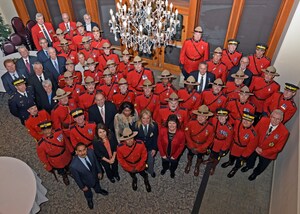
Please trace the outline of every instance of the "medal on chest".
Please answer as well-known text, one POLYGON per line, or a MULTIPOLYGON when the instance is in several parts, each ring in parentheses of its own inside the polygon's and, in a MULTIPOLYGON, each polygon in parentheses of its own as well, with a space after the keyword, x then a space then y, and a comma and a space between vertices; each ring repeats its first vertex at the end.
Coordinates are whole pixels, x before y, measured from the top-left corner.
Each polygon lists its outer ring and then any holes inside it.
POLYGON ((224 136, 227 137, 228 135, 228 133, 224 130, 220 130, 220 132, 219 133, 224 136))
POLYGON ((148 79, 147 75, 142 75, 142 79, 144 80, 148 79))
POLYGON ((284 110, 286 110, 287 105, 285 103, 281 105, 281 108, 284 110))
POLYGON ((63 135, 61 133, 57 138, 58 141, 61 142, 62 142, 63 138, 63 135))
POLYGON ((274 143, 272 141, 270 144, 269 142, 269 147, 274 147, 274 143))
POLYGON ((244 137, 245 141, 246 140, 249 138, 249 134, 245 134, 244 137))
POLYGON ((91 135, 92 135, 93 131, 92 133, 92 129, 89 128, 88 130, 88 134, 91 135))

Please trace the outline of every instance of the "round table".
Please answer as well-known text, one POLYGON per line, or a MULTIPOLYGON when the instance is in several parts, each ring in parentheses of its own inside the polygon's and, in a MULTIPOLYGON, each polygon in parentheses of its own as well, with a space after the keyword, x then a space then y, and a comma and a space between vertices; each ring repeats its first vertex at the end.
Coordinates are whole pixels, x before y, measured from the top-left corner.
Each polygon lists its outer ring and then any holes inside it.
POLYGON ((0 183, 0 213, 6 214, 19 214, 30 213, 35 201, 36 194, 37 190, 37 186, 35 176, 32 170, 27 164, 20 160, 15 158, 9 157, 0 157, 0 170, 1 174, 0 183))

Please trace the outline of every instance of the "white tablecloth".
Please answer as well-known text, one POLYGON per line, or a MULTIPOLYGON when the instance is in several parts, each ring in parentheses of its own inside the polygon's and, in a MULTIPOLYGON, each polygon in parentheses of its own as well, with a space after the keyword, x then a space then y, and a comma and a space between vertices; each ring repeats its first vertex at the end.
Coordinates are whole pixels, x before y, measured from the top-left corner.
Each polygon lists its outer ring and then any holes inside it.
POLYGON ((39 205, 44 202, 49 200, 44 196, 47 192, 46 188, 42 186, 41 181, 36 174, 27 164, 20 160, 15 158, 9 157, 0 157, 0 170, 1 174, 0 181, 0 214, 17 214, 36 213, 40 211, 39 205))
MULTIPOLYGON (((12 59, 17 58, 17 59, 21 57, 19 53, 17 52, 6 56, 3 56, 1 53, 0 56, 0 77, 6 72, 5 65, 4 67, 3 62, 7 59, 12 59)), ((0 81, 0 92, 5 92, 5 89, 4 89, 2 81, 0 81)), ((28 55, 35 56, 37 55, 37 51, 31 51, 29 52, 30 54, 28 55)))

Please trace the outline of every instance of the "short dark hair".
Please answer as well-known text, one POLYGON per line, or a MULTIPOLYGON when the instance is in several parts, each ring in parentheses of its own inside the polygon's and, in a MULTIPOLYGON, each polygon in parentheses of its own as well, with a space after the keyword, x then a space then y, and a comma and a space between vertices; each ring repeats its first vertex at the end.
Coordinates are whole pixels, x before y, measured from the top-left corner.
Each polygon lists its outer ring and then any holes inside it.
POLYGON ((4 60, 3 64, 5 68, 6 66, 6 64, 9 63, 14 63, 15 64, 14 60, 12 59, 7 59, 5 60, 4 60))
POLYGON ((173 114, 170 114, 167 119, 166 123, 166 127, 168 127, 168 123, 171 121, 176 123, 176 128, 179 129, 180 127, 180 123, 178 118, 177 115, 173 114))
POLYGON ((208 65, 206 61, 203 61, 199 63, 198 68, 201 64, 206 66, 207 68, 208 65))
POLYGON ((131 111, 131 116, 134 116, 135 113, 134 106, 131 102, 125 101, 126 102, 122 102, 119 108, 119 114, 121 114, 125 108, 129 108, 131 111))
POLYGON ((80 142, 76 144, 75 149, 77 152, 78 147, 83 146, 86 148, 87 148, 87 145, 81 142, 80 142))

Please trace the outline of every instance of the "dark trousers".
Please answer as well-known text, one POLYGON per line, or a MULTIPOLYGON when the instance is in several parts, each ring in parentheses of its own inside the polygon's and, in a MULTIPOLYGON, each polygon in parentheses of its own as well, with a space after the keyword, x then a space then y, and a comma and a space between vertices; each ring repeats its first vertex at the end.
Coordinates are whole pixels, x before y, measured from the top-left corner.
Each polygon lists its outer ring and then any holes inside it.
POLYGON ((259 175, 266 169, 271 162, 273 160, 265 158, 261 156, 256 152, 253 152, 248 159, 247 162, 246 166, 250 168, 254 168, 257 157, 259 158, 259 162, 257 166, 254 170, 253 172, 254 174, 259 175))
POLYGON ((170 172, 173 173, 175 172, 178 166, 178 162, 177 158, 176 160, 169 159, 171 158, 165 159, 162 158, 162 166, 164 171, 165 169, 165 171, 169 169, 170 169, 170 172))
MULTIPOLYGON (((93 194, 90 187, 89 186, 87 191, 84 191, 84 195, 86 199, 88 202, 92 201, 93 197, 93 194)), ((96 179, 96 183, 92 188, 94 189, 96 193, 100 193, 101 188, 100 185, 99 181, 100 180, 96 179)))
POLYGON ((104 168, 107 176, 109 179, 113 179, 111 178, 119 176, 118 167, 118 162, 116 158, 115 161, 113 164, 110 164, 105 161, 101 160, 101 164, 104 168))
MULTIPOLYGON (((183 67, 182 69, 182 75, 184 76, 184 80, 186 80, 189 76, 190 74, 186 72, 186 71, 183 67)), ((196 79, 196 81, 197 81, 197 80, 196 79)))
POLYGON ((134 173, 133 172, 129 172, 130 176, 134 179, 132 180, 137 180, 136 174, 139 173, 144 179, 148 179, 148 175, 144 169, 143 171, 134 173))
POLYGON ((229 158, 229 162, 234 163, 235 161, 235 166, 233 167, 237 168, 241 168, 242 167, 240 158, 232 155, 230 153, 229 158))
POLYGON ((198 157, 196 158, 202 159, 205 154, 203 153, 194 154, 192 151, 193 150, 188 149, 188 155, 193 157, 195 155, 198 157))

